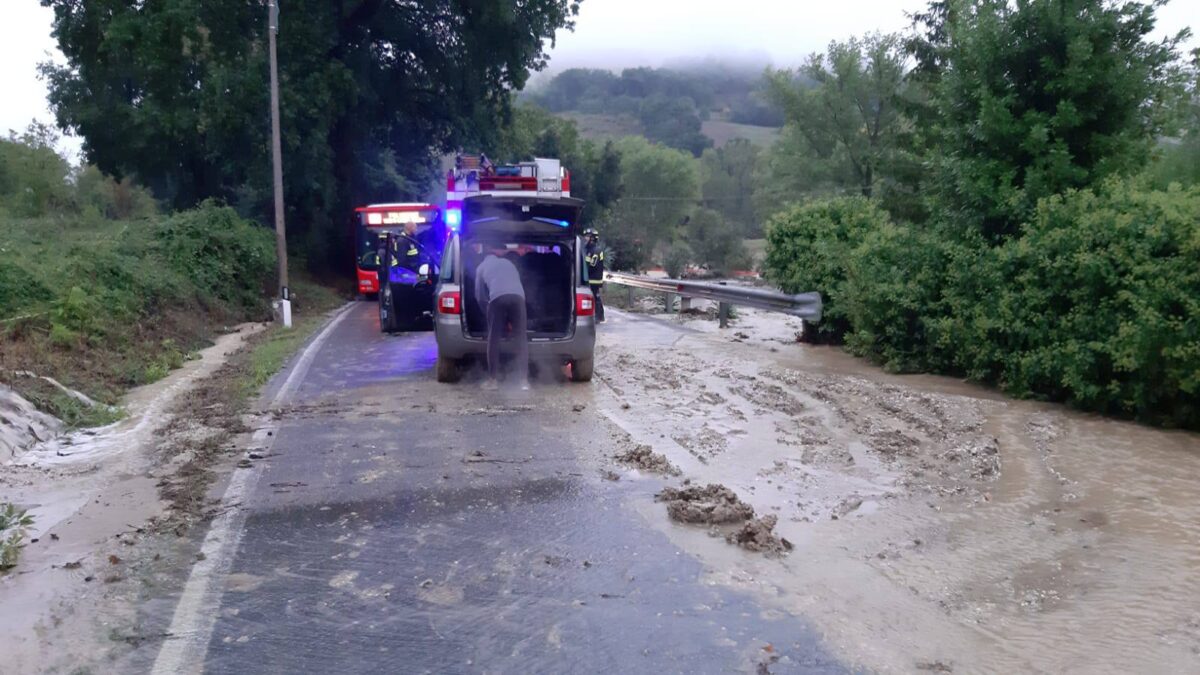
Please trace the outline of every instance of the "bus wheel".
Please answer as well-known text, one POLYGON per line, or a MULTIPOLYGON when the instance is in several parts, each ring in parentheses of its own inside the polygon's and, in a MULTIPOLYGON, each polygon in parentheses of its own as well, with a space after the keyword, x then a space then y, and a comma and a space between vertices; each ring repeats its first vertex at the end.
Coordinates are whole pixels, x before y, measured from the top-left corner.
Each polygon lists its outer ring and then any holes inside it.
POLYGON ((457 360, 440 355, 437 357, 436 373, 438 382, 445 383, 453 383, 458 382, 461 377, 461 365, 457 360))
POLYGON ((577 359, 571 362, 571 380, 574 382, 590 382, 593 376, 594 364, 594 358, 588 358, 586 359, 577 359))

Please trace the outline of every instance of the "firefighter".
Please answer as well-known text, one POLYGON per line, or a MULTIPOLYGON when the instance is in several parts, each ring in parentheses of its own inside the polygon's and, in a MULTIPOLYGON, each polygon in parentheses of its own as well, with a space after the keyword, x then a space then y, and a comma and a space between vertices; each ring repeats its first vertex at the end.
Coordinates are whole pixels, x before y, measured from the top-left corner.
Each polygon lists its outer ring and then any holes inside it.
POLYGON ((585 261, 587 268, 589 284, 595 299, 595 307, 596 319, 598 323, 605 323, 604 306, 601 297, 604 282, 605 260, 605 254, 599 243, 599 234, 594 228, 588 228, 583 233, 586 241, 585 252, 585 261))
POLYGON ((403 234, 397 239, 392 260, 392 265, 401 267, 417 272, 422 264, 429 264, 432 271, 437 265, 432 252, 438 243, 431 239, 433 228, 427 231, 423 236, 417 233, 417 223, 409 222, 404 225, 403 234))

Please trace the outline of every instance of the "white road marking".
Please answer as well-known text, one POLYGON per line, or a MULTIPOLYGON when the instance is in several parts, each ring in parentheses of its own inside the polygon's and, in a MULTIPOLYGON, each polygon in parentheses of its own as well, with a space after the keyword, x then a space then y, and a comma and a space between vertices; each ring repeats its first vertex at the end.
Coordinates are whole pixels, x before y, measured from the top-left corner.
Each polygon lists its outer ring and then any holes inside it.
MULTIPOLYGON (((229 570, 241 539, 246 514, 242 507, 227 508, 215 518, 201 546, 202 559, 193 566, 167 632, 170 637, 164 641, 152 669, 153 675, 172 675, 201 672, 217 616, 218 604, 222 594, 217 583, 229 570)), ((355 305, 349 303, 325 327, 303 352, 285 381, 270 402, 271 408, 285 403, 303 381, 317 353, 333 330, 355 305)), ((254 490, 261 472, 257 464, 250 468, 235 471, 222 498, 223 504, 239 504, 254 490)), ((263 444, 268 455, 278 435, 277 426, 260 428, 254 435, 255 445, 263 444)))

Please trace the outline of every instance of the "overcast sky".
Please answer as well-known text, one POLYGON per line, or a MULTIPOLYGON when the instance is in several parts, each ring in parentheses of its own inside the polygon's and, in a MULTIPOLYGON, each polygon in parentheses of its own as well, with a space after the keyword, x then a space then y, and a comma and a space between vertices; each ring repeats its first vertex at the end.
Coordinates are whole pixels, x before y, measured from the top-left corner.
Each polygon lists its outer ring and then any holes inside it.
MULTIPOLYGON (((710 56, 734 56, 786 66, 795 65, 802 56, 820 49, 831 40, 872 31, 896 31, 908 25, 904 13, 925 6, 924 0, 839 0, 831 2, 808 0, 753 0, 709 2, 702 0, 584 0, 574 33, 561 33, 552 55, 552 70, 584 65, 617 68, 635 65, 660 65, 682 59, 700 59, 710 56)), ((50 35, 52 12, 33 0, 0 0, 0 90, 5 94, 0 110, 0 134, 10 129, 24 129, 32 119, 53 121, 45 103, 45 86, 37 77, 36 64, 50 58, 61 58, 50 35)), ((1159 13, 1159 34, 1173 33, 1186 26, 1200 27, 1200 0, 1174 0, 1159 13)), ((1200 39, 1193 37, 1190 47, 1200 46, 1200 39)), ((78 143, 67 141, 67 147, 77 148, 78 143)))

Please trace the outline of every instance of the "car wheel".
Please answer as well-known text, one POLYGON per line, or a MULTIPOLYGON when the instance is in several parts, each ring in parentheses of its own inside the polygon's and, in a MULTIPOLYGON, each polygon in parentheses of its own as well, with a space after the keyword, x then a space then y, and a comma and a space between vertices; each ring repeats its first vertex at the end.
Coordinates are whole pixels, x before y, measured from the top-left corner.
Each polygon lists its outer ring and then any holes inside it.
POLYGON ((586 359, 577 359, 571 362, 571 380, 575 382, 590 382, 593 376, 594 364, 594 358, 588 358, 586 359))
POLYGON ((461 366, 458 360, 439 355, 437 359, 436 369, 437 381, 444 383, 453 383, 458 382, 461 377, 461 366))
POLYGON ((379 314, 381 331, 385 333, 392 333, 396 332, 397 328, 395 313, 392 303, 392 295, 389 288, 380 293, 379 302, 379 314))

